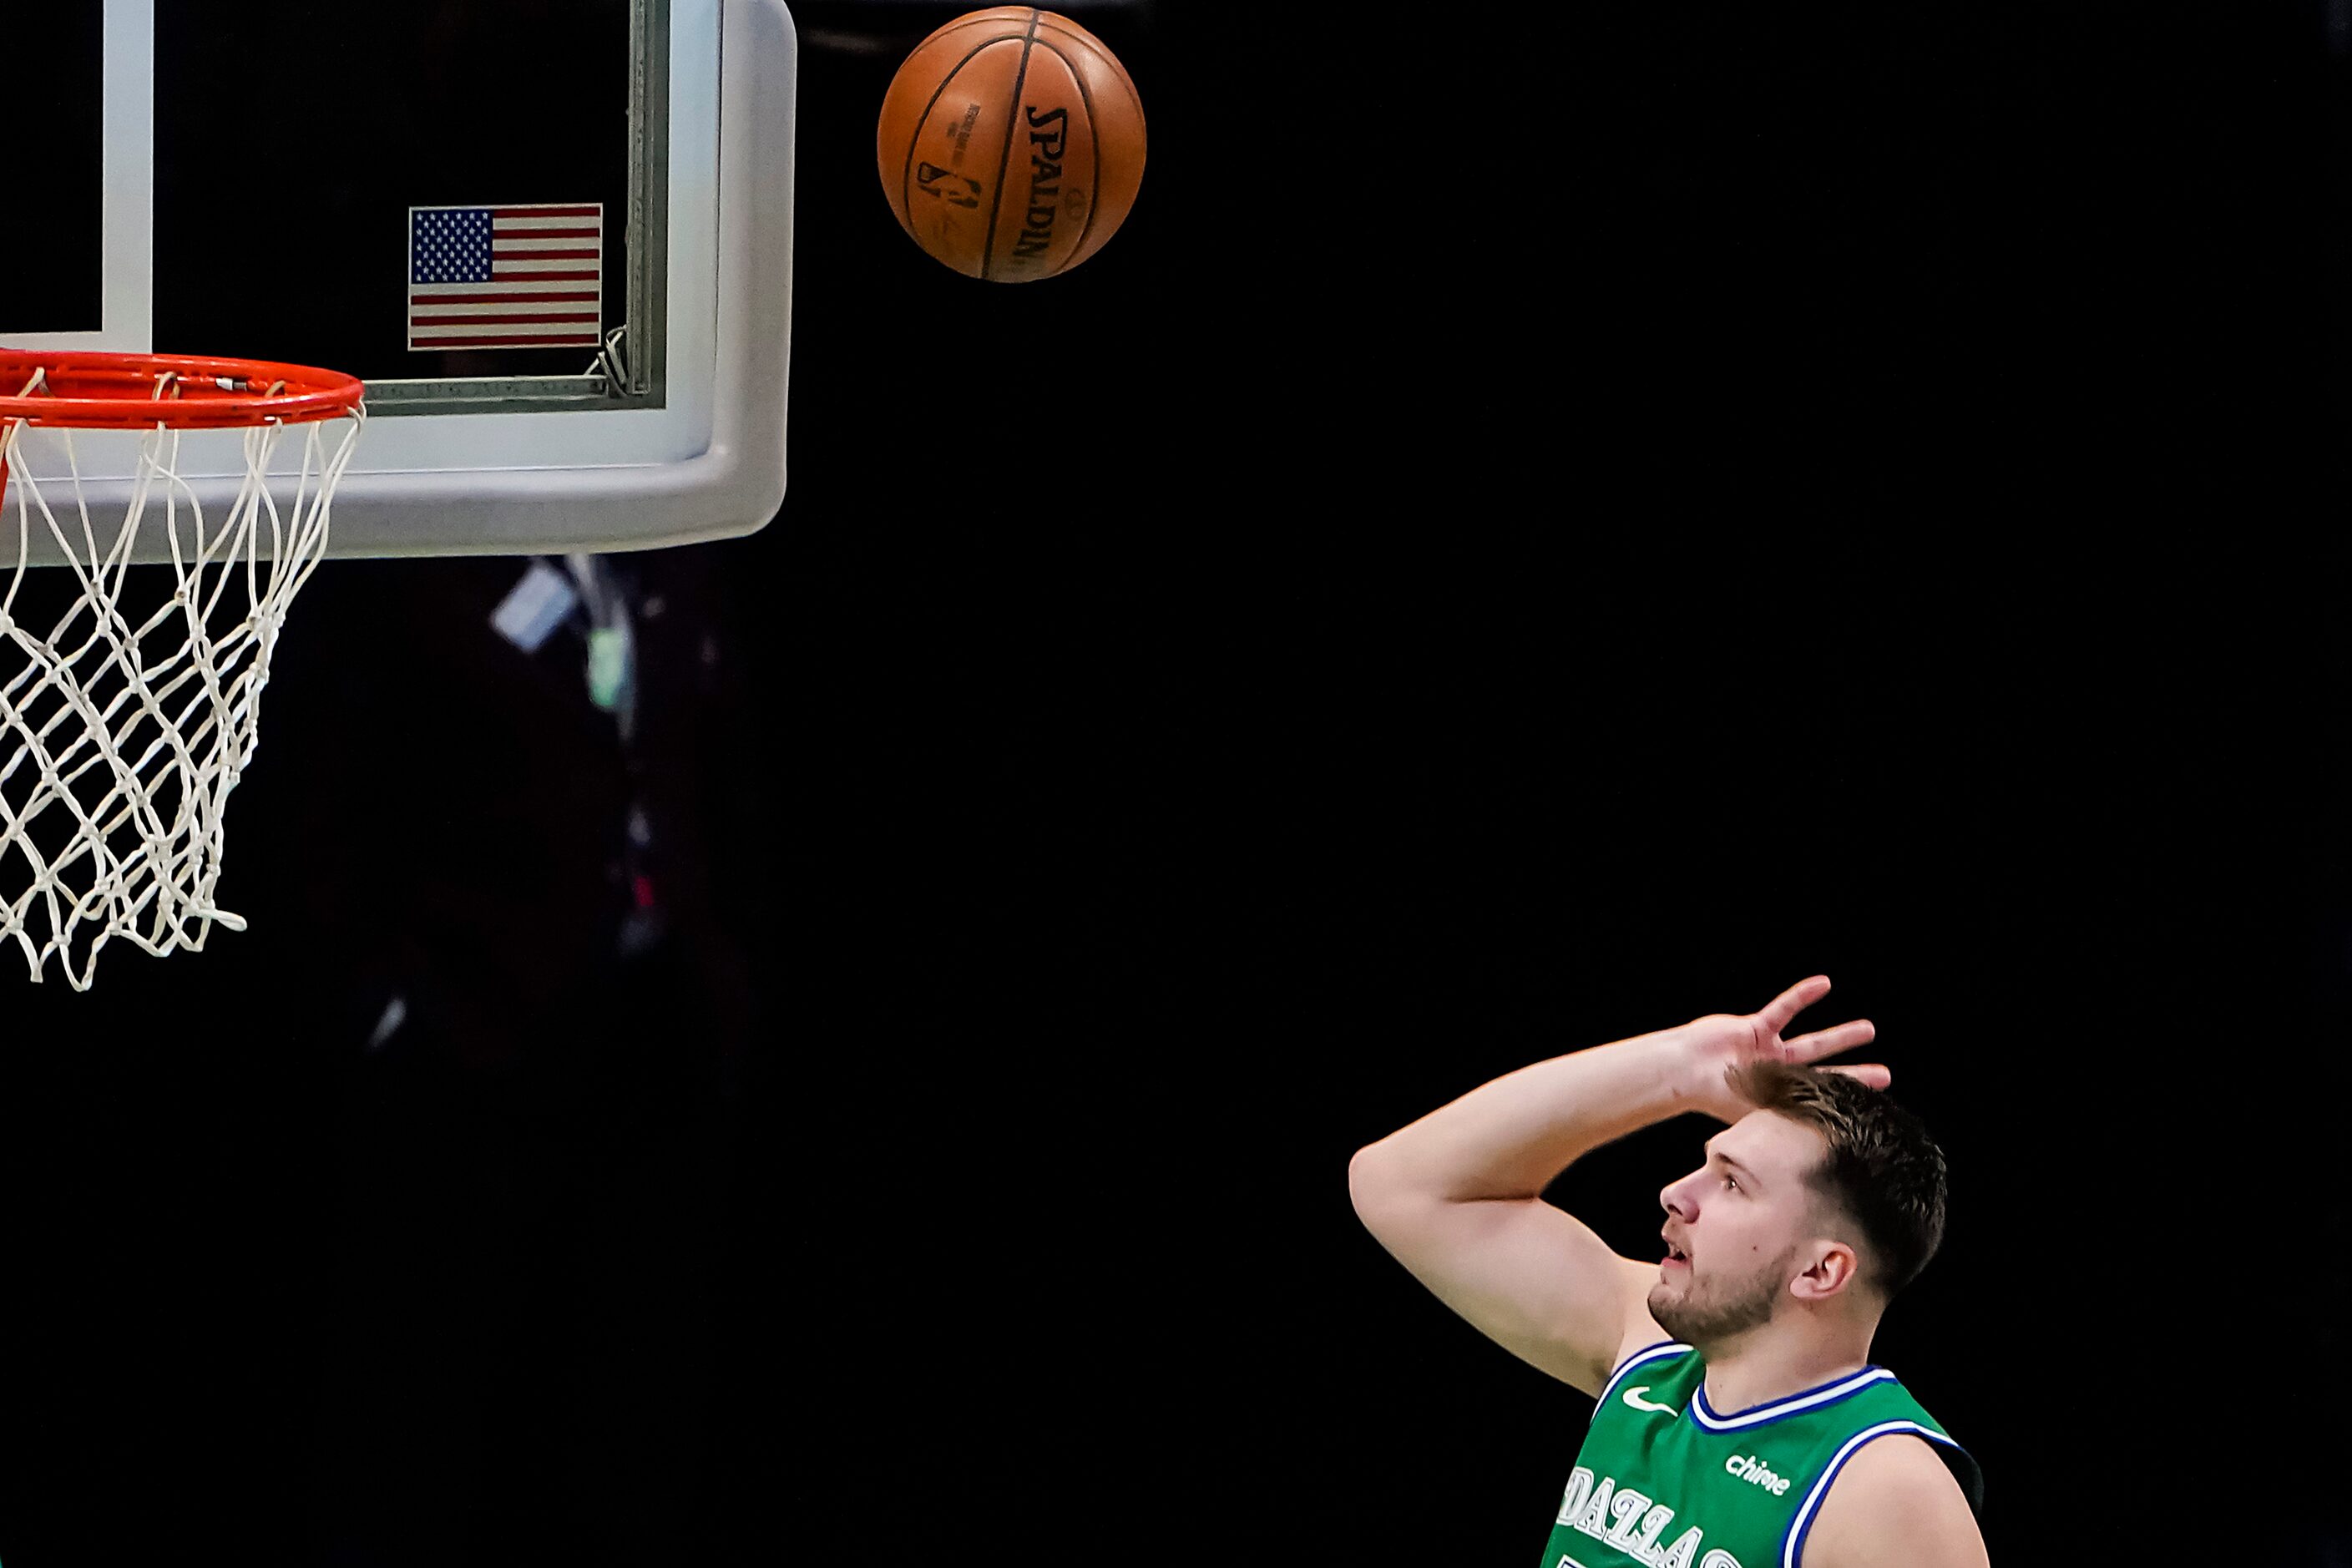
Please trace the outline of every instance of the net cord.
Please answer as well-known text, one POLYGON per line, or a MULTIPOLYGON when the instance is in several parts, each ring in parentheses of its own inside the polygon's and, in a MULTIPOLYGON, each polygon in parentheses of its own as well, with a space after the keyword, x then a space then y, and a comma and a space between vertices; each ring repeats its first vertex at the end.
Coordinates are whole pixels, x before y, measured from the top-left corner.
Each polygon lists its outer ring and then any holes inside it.
POLYGON ((241 931, 245 921, 215 901, 224 853, 226 803, 257 749, 259 702, 289 605, 325 557, 333 493, 351 460, 365 414, 304 425, 296 472, 272 472, 287 427, 277 421, 203 437, 241 442, 245 477, 215 529, 181 468, 184 432, 160 424, 144 434, 123 523, 102 553, 72 430, 5 422, 0 432, 0 518, 13 509, 18 534, 16 570, 0 602, 0 637, 25 659, 0 691, 0 937, 16 942, 37 983, 52 957, 78 990, 89 988, 99 951, 117 936, 155 955, 202 948, 213 922, 241 931), (37 520, 63 552, 78 595, 45 637, 16 618, 37 520), (172 595, 134 626, 126 601, 146 579, 131 571, 140 536, 159 510, 171 557, 172 595), (62 448, 58 478, 39 478, 43 446, 62 448), (245 598, 221 625, 232 581, 240 579, 245 598))

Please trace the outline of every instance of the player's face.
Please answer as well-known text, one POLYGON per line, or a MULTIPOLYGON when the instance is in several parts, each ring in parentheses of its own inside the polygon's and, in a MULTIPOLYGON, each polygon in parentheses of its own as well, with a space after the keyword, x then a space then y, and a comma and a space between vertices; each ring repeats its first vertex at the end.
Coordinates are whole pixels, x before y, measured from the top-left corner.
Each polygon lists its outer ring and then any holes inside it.
POLYGON ((1756 1111, 1708 1141, 1701 1167, 1662 1190, 1663 1240, 1669 1252, 1647 1300, 1652 1315, 1665 1331, 1688 1344, 1718 1342, 1768 1322, 1782 1298, 1812 1208, 1802 1177, 1826 1152, 1820 1133, 1782 1116, 1756 1111))

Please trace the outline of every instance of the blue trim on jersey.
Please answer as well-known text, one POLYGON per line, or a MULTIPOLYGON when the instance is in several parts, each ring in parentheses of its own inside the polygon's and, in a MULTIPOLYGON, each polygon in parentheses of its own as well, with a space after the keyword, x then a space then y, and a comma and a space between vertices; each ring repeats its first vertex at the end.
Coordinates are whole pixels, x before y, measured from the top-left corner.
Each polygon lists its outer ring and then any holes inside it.
POLYGON ((1628 1354, 1612 1373, 1612 1377, 1637 1358, 1646 1355, 1648 1352, 1662 1348, 1689 1349, 1690 1347, 1670 1339, 1654 1342, 1628 1354))
POLYGON ((1780 1560, 1781 1568, 1800 1568, 1802 1551, 1821 1502, 1832 1480, 1854 1453, 1868 1443, 1885 1436, 1908 1434, 1958 1450, 1959 1447, 1955 1441, 1910 1420, 1895 1420, 1865 1429, 1851 1437, 1833 1458, 1805 1499, 1784 1536, 1780 1560))
POLYGON ((1620 1365, 1596 1396, 1595 1408, 1596 1416, 1620 1382, 1635 1366, 1689 1352, 1692 1347, 1675 1342, 1668 1341, 1651 1345, 1628 1356, 1620 1365))
POLYGON ((1717 1414, 1706 1400, 1703 1379, 1689 1405, 1693 1419, 1702 1429, 1717 1433, 1759 1427, 1840 1403, 1878 1382, 1894 1380, 1893 1372, 1871 1363, 1860 1373, 1847 1374, 1806 1390, 1759 1405, 1727 1416, 1717 1414), (1822 1397, 1831 1391, 1836 1391, 1832 1397, 1822 1397))

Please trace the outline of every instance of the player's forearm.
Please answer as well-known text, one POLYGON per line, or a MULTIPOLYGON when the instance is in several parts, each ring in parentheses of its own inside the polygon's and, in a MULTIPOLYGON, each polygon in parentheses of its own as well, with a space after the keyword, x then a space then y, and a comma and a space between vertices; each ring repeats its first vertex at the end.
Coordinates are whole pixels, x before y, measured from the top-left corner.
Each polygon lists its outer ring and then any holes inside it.
POLYGON ((1385 1196, 1433 1197, 1456 1202, 1538 1196, 1568 1165, 1591 1150, 1688 1109, 1684 1099, 1687 1059, 1679 1029, 1670 1029, 1585 1049, 1538 1063, 1491 1081, 1359 1152, 1350 1166, 1350 1184, 1360 1204, 1385 1196))

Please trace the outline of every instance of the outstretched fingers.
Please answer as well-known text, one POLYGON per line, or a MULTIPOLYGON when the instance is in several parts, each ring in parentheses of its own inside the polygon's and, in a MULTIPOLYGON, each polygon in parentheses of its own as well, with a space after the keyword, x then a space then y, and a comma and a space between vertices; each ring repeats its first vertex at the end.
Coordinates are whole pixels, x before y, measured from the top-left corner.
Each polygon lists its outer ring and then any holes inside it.
MULTIPOLYGON (((1875 1037, 1875 1026, 1869 1019, 1858 1020, 1794 1037, 1782 1037, 1781 1030, 1802 1010, 1830 992, 1831 983, 1826 975, 1814 975, 1789 988, 1754 1016, 1757 1024, 1770 1031, 1770 1037, 1778 1040, 1781 1060, 1796 1064, 1813 1064, 1825 1058, 1871 1043, 1875 1037)), ((1884 1064, 1824 1067, 1825 1071, 1840 1073, 1876 1089, 1887 1089, 1892 1074, 1884 1064)))
POLYGON ((1779 1036, 1798 1013, 1831 990, 1831 983, 1826 975, 1815 975, 1801 982, 1780 994, 1757 1015, 1757 1019, 1771 1036, 1779 1036))
POLYGON ((1875 1037, 1874 1025, 1867 1020, 1856 1020, 1827 1029, 1789 1038, 1782 1041, 1787 1059, 1798 1062, 1811 1062, 1871 1043, 1875 1037))

